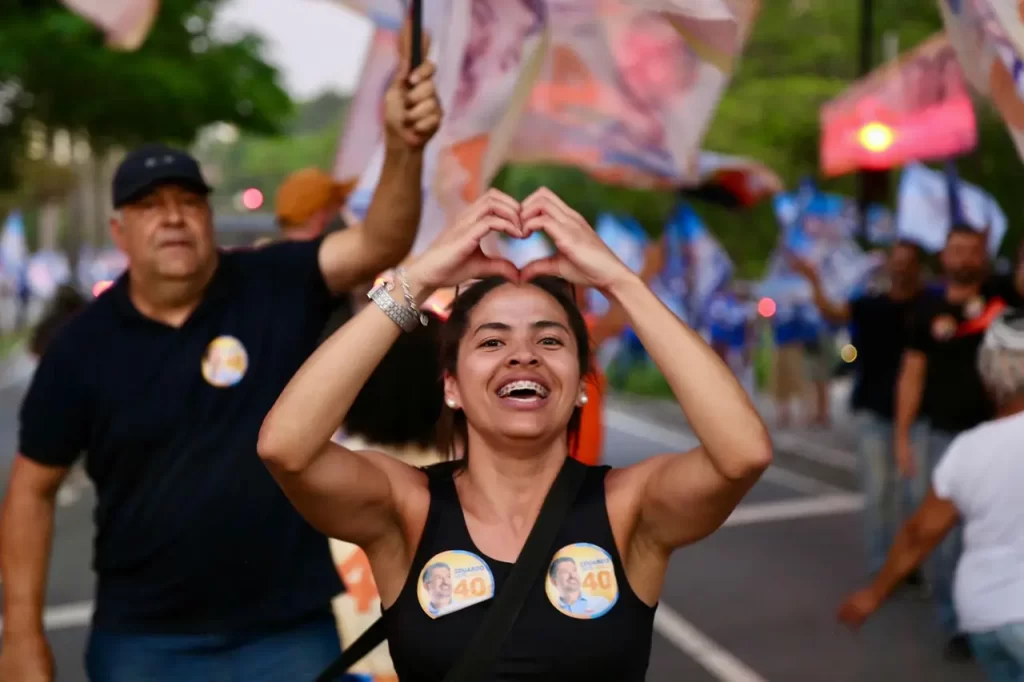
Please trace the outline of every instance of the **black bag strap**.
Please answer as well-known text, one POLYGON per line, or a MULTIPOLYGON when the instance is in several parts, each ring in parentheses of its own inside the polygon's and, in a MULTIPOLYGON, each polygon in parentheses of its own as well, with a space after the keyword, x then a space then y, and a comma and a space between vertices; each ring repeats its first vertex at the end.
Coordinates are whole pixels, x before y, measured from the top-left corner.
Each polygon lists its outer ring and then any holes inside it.
POLYGON ((315 682, 335 682, 354 665, 372 652, 375 648, 386 640, 386 630, 383 618, 378 618, 368 629, 361 634, 351 646, 345 648, 341 655, 317 677, 315 682))
POLYGON ((461 657, 444 678, 444 682, 479 682, 487 677, 538 576, 546 571, 556 538, 586 476, 588 467, 571 458, 567 457, 546 498, 521 552, 500 592, 461 657))
MULTIPOLYGON (((567 457, 545 500, 522 550, 505 583, 487 612, 472 641, 467 644, 463 654, 444 678, 444 682, 478 682, 486 676, 497 657, 508 633, 516 621, 530 589, 539 574, 546 570, 546 563, 552 552, 554 542, 568 512, 575 500, 585 478, 588 467, 567 457)), ((317 678, 315 682, 334 682, 345 672, 385 641, 386 635, 383 619, 378 619, 317 678)))

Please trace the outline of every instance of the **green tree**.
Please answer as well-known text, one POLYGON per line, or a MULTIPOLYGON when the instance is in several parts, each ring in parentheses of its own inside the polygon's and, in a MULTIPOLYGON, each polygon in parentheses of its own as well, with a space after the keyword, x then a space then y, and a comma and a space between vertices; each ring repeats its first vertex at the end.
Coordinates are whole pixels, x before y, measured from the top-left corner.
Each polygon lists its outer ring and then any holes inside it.
POLYGON ((0 149, 18 151, 25 132, 23 122, 31 119, 51 129, 64 129, 87 139, 95 149, 157 140, 188 145, 207 124, 222 121, 265 134, 279 133, 292 112, 292 101, 279 85, 277 71, 263 60, 261 41, 251 34, 229 41, 215 39, 209 28, 220 0, 163 0, 153 30, 140 50, 128 53, 107 49, 97 28, 63 8, 57 0, 38 0, 28 3, 4 5, 0 13, 0 82, 18 91, 7 126, 0 126, 0 149))

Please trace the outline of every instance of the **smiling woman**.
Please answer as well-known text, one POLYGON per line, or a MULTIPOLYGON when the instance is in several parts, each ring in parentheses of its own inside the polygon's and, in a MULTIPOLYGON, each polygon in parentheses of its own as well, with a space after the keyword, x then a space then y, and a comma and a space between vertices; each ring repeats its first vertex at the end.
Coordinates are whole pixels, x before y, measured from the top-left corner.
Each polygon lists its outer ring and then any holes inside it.
MULTIPOLYGON (((451 312, 442 332, 441 351, 441 365, 446 377, 446 399, 439 426, 438 447, 453 459, 462 455, 460 466, 466 466, 469 454, 461 449, 468 439, 467 412, 458 407, 466 402, 456 395, 455 377, 462 376, 459 367, 460 349, 469 330, 470 343, 478 343, 480 350, 500 360, 501 355, 494 353, 502 348, 505 338, 513 333, 513 327, 502 323, 490 322, 470 331, 470 318, 475 309, 490 293, 509 282, 501 277, 491 277, 461 290, 453 302, 451 312)), ((577 372, 584 380, 590 373, 589 339, 586 324, 565 281, 551 277, 540 277, 530 283, 540 291, 536 295, 546 294, 557 303, 563 316, 568 319, 568 326, 554 321, 543 321, 533 331, 543 337, 540 343, 552 351, 571 339, 576 352, 577 372)), ((503 378, 503 384, 494 392, 505 407, 529 411, 545 406, 553 391, 549 381, 535 370, 524 369, 503 378)), ((571 446, 579 439, 581 411, 579 407, 572 411, 566 427, 571 446)), ((585 404, 587 394, 581 391, 580 398, 585 404)), ((473 371, 472 365, 465 371, 473 371)))
POLYGON ((323 533, 364 547, 380 592, 391 657, 402 682, 440 682, 463 659, 478 632, 487 633, 495 596, 517 584, 513 569, 530 537, 547 497, 566 471, 582 482, 560 524, 549 524, 554 543, 540 551, 544 570, 538 570, 497 658, 485 660, 494 673, 486 679, 640 682, 646 676, 655 609, 671 552, 710 534, 721 525, 771 461, 771 446, 765 427, 732 373, 703 340, 666 309, 638 276, 617 259, 579 215, 544 188, 520 204, 494 189, 478 201, 389 287, 376 287, 366 308, 328 339, 298 372, 265 419, 258 448, 266 465, 298 510, 323 533), (568 284, 596 288, 620 306, 653 360, 664 373, 702 445, 688 452, 662 455, 623 469, 585 465, 569 458, 584 406, 591 358, 586 324, 568 284), (397 339, 420 324, 419 308, 435 290, 476 279, 457 296, 443 331, 442 354, 447 450, 462 457, 421 471, 371 450, 353 451, 329 442, 334 425, 342 421, 363 385, 397 339), (559 252, 520 271, 509 261, 488 259, 479 244, 492 231, 523 239, 543 229, 559 252))

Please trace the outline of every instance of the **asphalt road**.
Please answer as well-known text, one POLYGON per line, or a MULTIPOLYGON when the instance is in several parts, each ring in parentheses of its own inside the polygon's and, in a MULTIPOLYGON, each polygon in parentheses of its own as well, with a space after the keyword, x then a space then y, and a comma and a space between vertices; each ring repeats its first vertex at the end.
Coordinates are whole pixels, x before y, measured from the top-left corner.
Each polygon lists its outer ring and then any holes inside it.
MULTIPOLYGON (((941 654, 942 643, 928 602, 917 594, 896 598, 857 636, 836 625, 833 614, 842 596, 864 580, 860 517, 852 455, 824 442, 837 440, 793 432, 776 439, 781 450, 775 464, 720 532, 674 556, 658 613, 648 680, 670 682, 981 682, 984 676, 972 666, 944 663, 941 654)), ((47 626, 57 661, 59 682, 85 682, 83 655, 93 582, 90 569, 93 497, 86 481, 79 479, 61 493, 47 602, 47 626)), ((673 407, 612 401, 608 416, 607 461, 623 466, 657 453, 687 447, 694 442, 673 407)), ((6 469, 15 446, 17 410, 24 387, 23 377, 16 376, 0 392, 0 468, 6 486, 6 469)))

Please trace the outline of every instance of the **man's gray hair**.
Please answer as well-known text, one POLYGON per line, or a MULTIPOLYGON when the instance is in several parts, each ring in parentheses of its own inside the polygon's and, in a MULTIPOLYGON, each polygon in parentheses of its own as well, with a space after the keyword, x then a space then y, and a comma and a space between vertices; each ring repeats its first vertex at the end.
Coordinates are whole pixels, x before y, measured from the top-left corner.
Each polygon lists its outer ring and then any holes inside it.
POLYGON ((978 367, 982 381, 997 403, 1001 404, 1018 396, 1024 395, 1024 311, 1016 310, 1006 310, 989 326, 978 353, 978 367))

